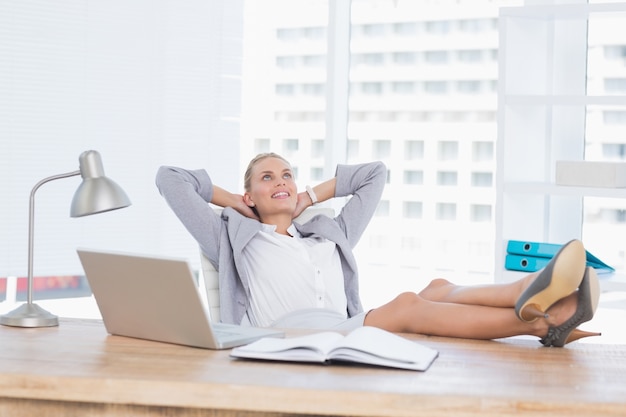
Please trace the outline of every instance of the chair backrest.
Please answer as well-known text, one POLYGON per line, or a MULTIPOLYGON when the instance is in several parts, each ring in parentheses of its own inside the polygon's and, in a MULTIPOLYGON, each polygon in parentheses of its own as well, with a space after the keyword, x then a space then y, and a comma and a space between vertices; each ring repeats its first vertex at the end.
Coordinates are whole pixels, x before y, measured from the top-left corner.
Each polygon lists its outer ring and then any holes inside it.
MULTIPOLYGON (((220 309, 219 282, 218 273, 206 256, 201 253, 201 263, 204 285, 206 292, 209 313, 213 321, 218 322, 220 321, 220 309)), ((327 207, 309 207, 299 216, 294 221, 298 223, 305 223, 313 217, 320 214, 330 217, 334 217, 334 209, 327 207)), ((216 209, 216 212, 221 213, 222 209, 216 209)))

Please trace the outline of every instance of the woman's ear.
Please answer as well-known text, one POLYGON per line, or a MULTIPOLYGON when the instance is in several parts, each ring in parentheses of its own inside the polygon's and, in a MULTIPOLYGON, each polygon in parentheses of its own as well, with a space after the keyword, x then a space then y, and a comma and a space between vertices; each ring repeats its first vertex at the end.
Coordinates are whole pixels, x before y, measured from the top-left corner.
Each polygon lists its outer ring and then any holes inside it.
POLYGON ((249 194, 248 193, 244 193, 243 197, 244 201, 245 204, 250 207, 255 207, 255 203, 252 200, 249 194))

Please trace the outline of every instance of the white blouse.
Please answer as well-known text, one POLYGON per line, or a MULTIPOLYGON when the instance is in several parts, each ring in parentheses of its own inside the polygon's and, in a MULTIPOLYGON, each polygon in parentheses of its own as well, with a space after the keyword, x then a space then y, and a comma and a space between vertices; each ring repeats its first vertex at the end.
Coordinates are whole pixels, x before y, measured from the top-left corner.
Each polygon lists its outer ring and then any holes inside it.
POLYGON ((298 310, 314 308, 330 309, 339 313, 347 318, 347 301, 344 288, 343 274, 339 254, 335 243, 321 238, 303 238, 292 224, 288 230, 289 236, 275 233, 276 226, 263 224, 263 228, 246 246, 242 255, 243 265, 250 277, 250 295, 251 307, 247 314, 251 325, 267 327, 283 316, 298 310))

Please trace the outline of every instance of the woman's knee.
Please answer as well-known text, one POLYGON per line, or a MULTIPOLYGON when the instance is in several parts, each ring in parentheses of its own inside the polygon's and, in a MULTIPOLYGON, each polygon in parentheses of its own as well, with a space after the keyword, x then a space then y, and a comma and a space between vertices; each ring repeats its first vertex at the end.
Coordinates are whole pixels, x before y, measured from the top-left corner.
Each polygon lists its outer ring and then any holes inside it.
POLYGON ((438 288, 446 286, 449 286, 453 285, 449 280, 442 278, 435 278, 428 284, 426 288, 438 288))
POLYGON ((431 281, 424 289, 420 291, 419 295, 424 298, 434 301, 439 301, 444 297, 451 291, 454 286, 451 282, 445 279, 441 278, 436 278, 431 281))
POLYGON ((420 295, 413 292, 404 292, 397 295, 394 301, 396 305, 404 309, 411 308, 416 306, 426 301, 420 295))

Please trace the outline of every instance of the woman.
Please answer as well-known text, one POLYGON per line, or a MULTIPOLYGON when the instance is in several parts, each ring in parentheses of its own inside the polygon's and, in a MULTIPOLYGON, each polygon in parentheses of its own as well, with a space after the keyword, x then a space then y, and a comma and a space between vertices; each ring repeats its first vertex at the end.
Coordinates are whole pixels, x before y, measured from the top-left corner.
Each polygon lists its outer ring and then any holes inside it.
POLYGON ((435 279, 419 293, 405 292, 381 307, 364 312, 359 298, 357 265, 352 251, 373 215, 385 184, 386 168, 382 162, 353 165, 338 165, 335 178, 298 193, 289 161, 274 153, 259 154, 250 163, 245 174, 243 195, 231 193, 213 184, 206 171, 167 167, 160 167, 156 180, 157 186, 169 205, 198 243, 202 251, 219 272, 221 320, 225 322, 262 326, 349 329, 364 325, 379 327, 390 331, 478 339, 491 339, 519 335, 536 335, 544 346, 562 346, 579 338, 599 334, 581 331, 576 327, 592 318, 598 303, 599 289, 596 273, 586 266, 585 249, 580 241, 574 240, 565 245, 544 270, 511 283, 479 286, 457 286, 444 279, 435 279), (309 206, 336 197, 349 197, 336 219, 318 215, 303 225, 292 221, 309 206), (216 214, 207 202, 224 208, 221 215, 216 214))

